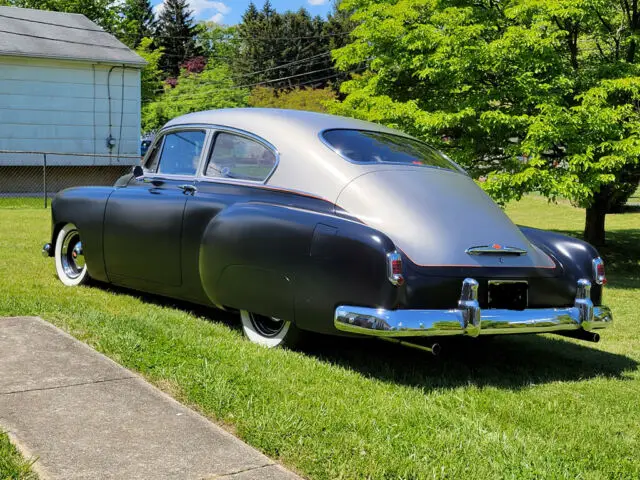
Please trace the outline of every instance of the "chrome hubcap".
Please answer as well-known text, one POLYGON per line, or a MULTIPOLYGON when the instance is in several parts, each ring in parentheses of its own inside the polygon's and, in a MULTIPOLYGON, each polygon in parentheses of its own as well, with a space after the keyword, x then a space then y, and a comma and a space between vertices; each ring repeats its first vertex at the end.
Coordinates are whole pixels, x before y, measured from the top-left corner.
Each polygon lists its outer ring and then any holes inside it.
POLYGON ((79 233, 77 230, 70 230, 64 238, 61 253, 61 263, 66 276, 72 279, 80 276, 85 267, 85 263, 82 245, 79 233))
POLYGON ((250 319, 253 326, 257 332, 261 335, 265 337, 273 337, 279 334, 285 326, 285 321, 272 317, 265 316, 252 313, 249 313, 250 319))

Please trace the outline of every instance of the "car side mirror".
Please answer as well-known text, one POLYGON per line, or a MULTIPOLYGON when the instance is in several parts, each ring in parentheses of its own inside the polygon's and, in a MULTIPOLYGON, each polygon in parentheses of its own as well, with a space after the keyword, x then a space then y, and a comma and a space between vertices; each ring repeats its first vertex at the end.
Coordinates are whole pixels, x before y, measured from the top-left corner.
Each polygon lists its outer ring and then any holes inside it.
POLYGON ((144 176, 144 172, 143 168, 139 165, 135 165, 132 170, 132 173, 135 179, 137 180, 141 180, 144 176))

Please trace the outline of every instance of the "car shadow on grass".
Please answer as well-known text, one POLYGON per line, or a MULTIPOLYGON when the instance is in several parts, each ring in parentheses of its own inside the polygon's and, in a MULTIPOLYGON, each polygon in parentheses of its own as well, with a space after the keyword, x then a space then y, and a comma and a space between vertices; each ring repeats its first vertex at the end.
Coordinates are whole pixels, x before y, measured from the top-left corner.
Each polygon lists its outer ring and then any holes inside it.
MULTIPOLYGON (((357 372, 368 378, 425 389, 452 388, 463 386, 494 387, 506 389, 520 389, 535 385, 559 381, 579 381, 597 377, 625 379, 626 373, 635 370, 639 364, 631 358, 597 349, 592 344, 575 342, 551 335, 519 335, 472 338, 443 338, 431 339, 442 346, 441 354, 436 356, 424 351, 371 338, 342 337, 323 335, 307 335, 307 341, 296 350, 301 353, 317 360, 357 372)), ((235 312, 218 310, 157 295, 137 292, 129 289, 98 283, 93 286, 117 294, 135 296, 145 303, 177 309, 236 330, 241 330, 239 315, 235 312)), ((602 333, 606 342, 606 330, 602 333)))
POLYGON ((579 381, 597 377, 625 379, 628 372, 635 370, 639 364, 629 357, 600 350, 588 344, 579 344, 549 335, 513 335, 509 336, 437 340, 443 349, 437 358, 427 352, 379 340, 340 337, 322 338, 301 350, 305 353, 320 360, 358 372, 365 376, 387 382, 428 389, 441 388, 454 388, 462 386, 493 387, 508 389, 520 389, 539 384, 561 381, 579 381))

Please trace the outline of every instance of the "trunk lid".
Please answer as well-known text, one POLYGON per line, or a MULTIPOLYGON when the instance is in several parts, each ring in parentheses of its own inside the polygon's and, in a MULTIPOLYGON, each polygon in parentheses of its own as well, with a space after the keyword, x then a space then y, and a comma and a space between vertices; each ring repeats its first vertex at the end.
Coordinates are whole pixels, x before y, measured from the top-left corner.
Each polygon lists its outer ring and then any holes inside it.
POLYGON ((336 205, 368 225, 381 231, 391 238, 399 249, 414 263, 420 266, 437 267, 516 267, 555 268, 554 260, 529 242, 519 229, 473 180, 464 174, 435 168, 394 166, 382 167, 357 177, 344 188, 336 200, 336 205))

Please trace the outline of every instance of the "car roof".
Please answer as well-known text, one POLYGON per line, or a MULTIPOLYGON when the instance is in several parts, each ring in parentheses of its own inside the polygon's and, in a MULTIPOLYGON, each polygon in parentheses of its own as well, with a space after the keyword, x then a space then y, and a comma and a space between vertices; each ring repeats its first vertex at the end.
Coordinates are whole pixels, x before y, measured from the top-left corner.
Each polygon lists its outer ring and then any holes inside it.
POLYGON ((407 136, 403 133, 375 123, 339 116, 307 111, 267 108, 229 108, 191 113, 176 118, 166 123, 165 128, 183 125, 220 125, 247 131, 256 135, 262 136, 268 141, 276 145, 281 137, 289 137, 292 129, 298 132, 302 130, 315 135, 327 129, 358 129, 387 132, 407 136))
POLYGON ((276 169, 266 182, 268 186, 311 194, 334 203, 343 189, 354 179, 366 173, 389 167, 385 165, 363 165, 348 161, 320 138, 321 131, 332 129, 355 129, 384 132, 409 137, 402 132, 374 123, 343 117, 313 112, 281 109, 246 108, 233 108, 198 112, 185 115, 168 122, 163 129, 185 126, 225 127, 246 132, 263 139, 276 149, 279 160, 276 169))

